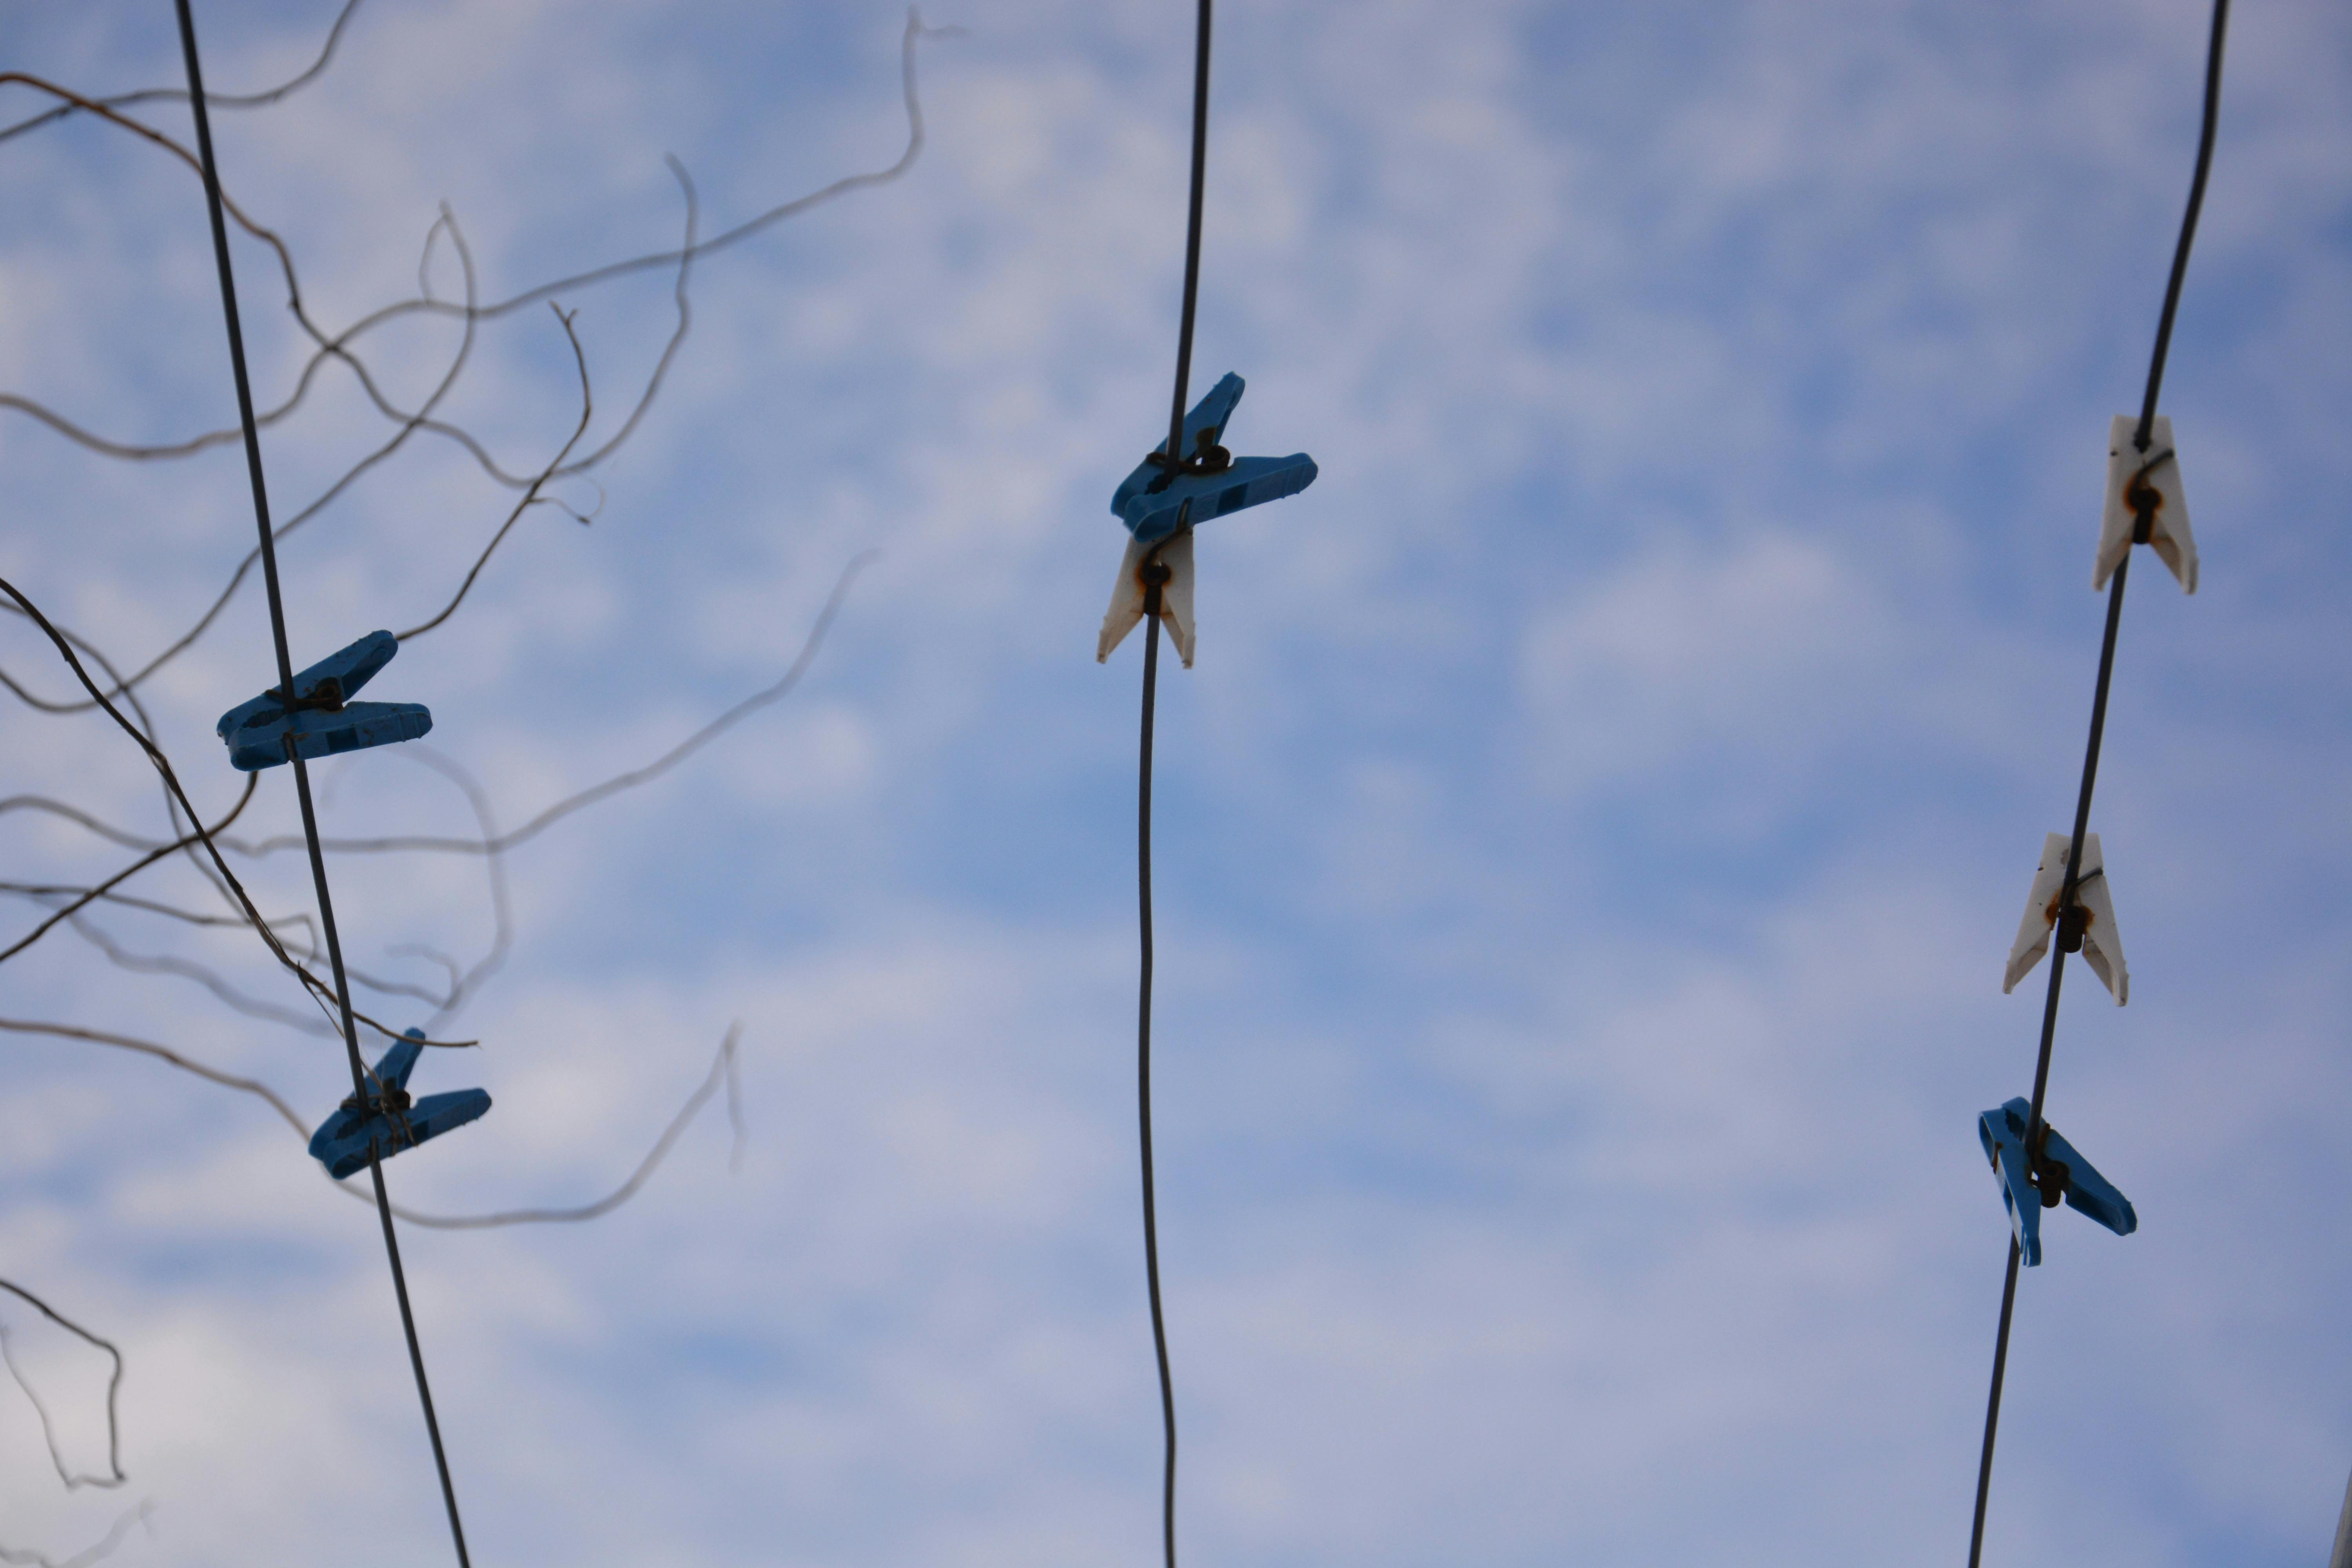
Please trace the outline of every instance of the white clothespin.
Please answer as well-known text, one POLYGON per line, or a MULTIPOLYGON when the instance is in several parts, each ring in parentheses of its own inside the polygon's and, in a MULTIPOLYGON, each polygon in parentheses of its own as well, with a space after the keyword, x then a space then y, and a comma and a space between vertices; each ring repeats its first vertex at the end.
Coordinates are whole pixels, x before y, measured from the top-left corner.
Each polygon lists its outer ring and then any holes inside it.
POLYGON ((2111 421, 2110 451, 2102 525, 2095 568, 2094 591, 2102 589, 2131 547, 2137 517, 2130 493, 2136 479, 2158 497, 2148 543, 2189 595, 2197 591, 2198 560, 2168 416, 2158 415, 2151 421, 2149 447, 2143 453, 2132 446, 2138 421, 2135 416, 2118 415, 2111 421))
MULTIPOLYGON (((2127 1002, 2128 978, 2097 834, 2088 832, 2075 889, 2075 904, 2083 917, 2082 956, 2121 1006, 2127 1002)), ((2003 989, 2008 994, 2045 954, 2062 914, 2060 904, 2072 841, 2067 836, 2049 833, 2029 897, 2028 905, 2008 960, 2003 989)))
POLYGON ((1150 545, 1130 538, 1098 639, 1097 660, 1102 663, 1145 615, 1147 586, 1141 574, 1147 564, 1155 561, 1171 573, 1161 589, 1160 616, 1185 668, 1193 665, 1195 637, 1193 615, 1193 531, 1187 527, 1160 542, 1150 545))

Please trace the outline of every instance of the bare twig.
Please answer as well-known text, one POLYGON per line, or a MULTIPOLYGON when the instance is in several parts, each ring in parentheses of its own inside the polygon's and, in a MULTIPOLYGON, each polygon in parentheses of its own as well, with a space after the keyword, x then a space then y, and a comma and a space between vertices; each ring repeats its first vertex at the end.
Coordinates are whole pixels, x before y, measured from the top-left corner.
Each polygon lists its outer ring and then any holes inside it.
POLYGON ((125 949, 82 915, 68 916, 69 927, 117 967, 133 973, 167 974, 196 982, 230 1008, 245 1016, 276 1023, 306 1034, 330 1038, 337 1033, 331 1023, 312 1014, 305 1014, 244 994, 209 967, 176 956, 140 954, 125 949))
MULTIPOLYGON (((327 356, 342 358, 383 412, 396 420, 412 418, 383 398, 359 362, 345 353, 354 340, 385 323, 414 313, 457 317, 474 321, 497 319, 530 304, 646 269, 675 266, 717 252, 854 192, 894 182, 915 163, 927 138, 915 78, 916 45, 921 37, 952 36, 960 29, 926 27, 911 8, 901 43, 902 93, 909 132, 900 157, 883 169, 844 177, 805 195, 782 203, 709 239, 677 249, 648 253, 543 283, 488 305, 456 306, 423 293, 364 315, 340 333, 329 334, 315 326, 303 310, 291 264, 276 237, 233 207, 227 208, 247 232, 279 248, 290 308, 317 345, 290 398, 257 417, 266 426, 290 413, 307 390, 315 365, 327 356)), ((143 460, 183 458, 241 437, 238 426, 221 427, 176 443, 145 445, 114 442, 89 432, 33 400, 0 392, 0 407, 15 407, 87 447, 126 459, 143 460)), ((194 153, 161 132, 36 77, 0 72, 0 86, 14 81, 50 92, 164 147, 194 168, 194 153)), ((468 434, 457 427, 428 420, 425 426, 465 446, 490 475, 519 489, 530 480, 500 468, 468 434)), ((609 447, 558 475, 579 471, 609 453, 609 447)))
MULTIPOLYGON (((130 878, 208 834, 202 829, 184 838, 159 844, 121 872, 89 889, 60 909, 16 942, 0 951, 0 962, 4 962, 34 944, 58 924, 130 878)), ((258 785, 258 774, 251 774, 235 806, 208 833, 216 833, 233 823, 253 798, 258 785)))
MULTIPOLYGON (((430 1215, 394 1205, 390 1207, 394 1216, 422 1227, 448 1230, 485 1229, 532 1224, 568 1224, 594 1220, 631 1200, 661 1164, 688 1123, 723 1082, 727 1089, 730 1118, 736 1135, 730 1167, 739 1162, 742 1130, 735 1061, 740 1022, 730 1026, 707 1078, 693 1092, 631 1175, 604 1198, 577 1207, 514 1209, 471 1216, 430 1215)), ((373 1206, 373 1194, 340 1183, 338 1188, 357 1200, 373 1206)))
POLYGON ((107 1352, 113 1363, 106 1400, 109 1438, 109 1475, 101 1476, 76 1472, 68 1466, 58 1445, 47 1408, 20 1372, 8 1350, 6 1327, 0 1324, 0 1358, 37 1412, 53 1462, 68 1491, 87 1486, 111 1489, 129 1479, 121 1464, 118 1395, 125 1366, 119 1347, 58 1312, 44 1300, 14 1282, 0 1278, 0 1289, 20 1298, 54 1322, 87 1342, 107 1352))
MULTIPOLYGON (((205 102, 211 108, 249 108, 274 105, 316 79, 326 69, 346 26, 362 0, 347 0, 329 31, 318 58, 303 71, 277 87, 248 94, 228 94, 206 91, 205 102)), ((118 108, 155 100, 186 100, 189 93, 183 87, 139 89, 97 100, 108 108, 118 108)), ((67 102, 0 130, 2 142, 73 115, 79 106, 67 102)))
MULTIPOLYGON (((415 416, 274 530, 273 539, 282 541, 342 495, 363 476, 399 450, 452 390, 470 358, 477 334, 476 319, 468 309, 461 341, 449 366, 415 416)), ((134 689, 199 639, 225 610, 261 557, 257 544, 244 555, 217 597, 191 627, 126 680, 117 677, 107 696, 117 696, 134 689)), ((453 213, 444 205, 434 229, 446 231, 461 266, 468 308, 474 300, 478 283, 471 250, 453 213)), ((56 713, 84 712, 97 707, 96 701, 33 705, 56 713)), ((0 683, 26 697, 16 682, 0 672, 0 683)), ((305 369, 303 386, 307 387, 310 371, 305 369)), ((275 415, 261 419, 266 425, 275 415)))
POLYGON ((13 1568, 85 1568, 112 1554, 133 1523, 144 1523, 154 1507, 151 1501, 143 1501, 121 1516, 100 1542, 65 1559, 58 1560, 35 1550, 0 1546, 0 1563, 11 1564, 13 1568))
MULTIPOLYGON (((794 662, 776 683, 743 700, 649 764, 615 776, 555 803, 518 828, 497 838, 470 839, 441 836, 388 836, 367 838, 321 838, 321 848, 336 853, 378 853, 420 851, 498 855, 527 842, 562 819, 591 805, 659 777, 747 716, 789 694, 809 668, 857 574, 879 557, 879 551, 866 551, 853 558, 843 571, 794 662)), ((261 858, 284 849, 303 847, 307 840, 293 837, 275 837, 253 842, 224 837, 217 841, 224 847, 249 858, 261 858)))
MULTIPOLYGON (((663 1131, 645 1158, 619 1186, 601 1199, 576 1207, 531 1207, 473 1215, 434 1215, 394 1204, 390 1210, 396 1218, 425 1227, 455 1230, 496 1228, 520 1225, 579 1223, 606 1215, 634 1198, 659 1167, 694 1116, 722 1085, 727 1089, 730 1124, 734 1132, 730 1167, 740 1161, 743 1127, 735 1060, 742 1026, 731 1025, 706 1077, 663 1131)), ((284 1098, 268 1085, 197 1062, 167 1047, 118 1034, 73 1026, 0 1017, 0 1031, 45 1036, 109 1046, 153 1058, 215 1084, 259 1098, 270 1105, 307 1144, 311 1131, 284 1098)), ((373 1206, 373 1194, 336 1183, 337 1190, 373 1206)))
MULTIPOLYGON (((325 984, 284 947, 223 859, 209 830, 204 828, 161 747, 130 722, 98 689, 65 637, 13 584, 0 578, 0 588, 42 629, 100 707, 141 746, 191 822, 197 824, 195 835, 254 931, 278 960, 304 984, 323 1010, 331 993, 325 984)), ((68 914, 89 900, 86 898, 43 923, 35 933, 0 952, 0 962, 23 950, 68 914)), ((108 888, 180 846, 177 842, 167 850, 152 853, 104 886, 108 888)), ((399 1038, 398 1032, 354 1009, 353 1015, 387 1037, 399 1038)), ((469 1045, 475 1042, 426 1041, 435 1045, 469 1045)), ((247 798, 250 797, 258 774, 249 777, 247 798)))
MULTIPOLYGON (((463 1006, 475 992, 502 967, 511 949, 513 931, 511 910, 503 854, 484 857, 494 926, 491 947, 472 967, 460 973, 454 961, 436 953, 423 953, 444 963, 450 971, 451 984, 446 999, 426 1026, 428 1035, 463 1006)), ((486 791, 467 769, 434 749, 420 744, 401 748, 394 753, 442 774, 464 793, 486 843, 499 837, 498 819, 486 791)))
POLYGON ((446 622, 459 607, 490 558, 525 510, 539 503, 541 489, 561 469, 563 461, 585 433, 593 415, 593 403, 585 357, 573 324, 577 312, 567 313, 551 300, 551 307, 564 333, 575 361, 581 393, 581 413, 574 430, 553 458, 537 475, 465 576, 453 597, 437 614, 417 626, 395 635, 402 643, 430 631, 446 622))

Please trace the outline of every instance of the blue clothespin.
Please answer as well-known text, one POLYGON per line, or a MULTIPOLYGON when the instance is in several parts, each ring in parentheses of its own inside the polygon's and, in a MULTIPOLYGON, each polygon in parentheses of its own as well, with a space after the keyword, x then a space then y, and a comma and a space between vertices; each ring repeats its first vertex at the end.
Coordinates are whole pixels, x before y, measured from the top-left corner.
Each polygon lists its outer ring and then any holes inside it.
POLYGON ((1115 491, 1110 505, 1132 536, 1098 643, 1098 662, 1104 660, 1142 616, 1147 595, 1142 569, 1152 563, 1168 569, 1161 594, 1161 616, 1168 621, 1181 660, 1189 668, 1193 659, 1192 529, 1200 522, 1297 493, 1313 482, 1319 469, 1305 452, 1284 458, 1234 458, 1219 442, 1245 388, 1243 377, 1228 373, 1187 416, 1182 429, 1183 451, 1172 465, 1164 442, 1147 456, 1115 491))
POLYGON ((1979 1142, 1993 1167, 2026 1267, 2040 1265, 2039 1211, 2063 1201, 2122 1237, 2135 1232, 2137 1222, 2134 1205, 2046 1122, 2042 1122, 2039 1159, 2027 1145, 2031 1103, 2021 1096, 1979 1117, 1979 1142))
POLYGON ((410 1027, 376 1065, 364 1105, 358 1097, 348 1098, 314 1132, 308 1150, 339 1180, 366 1167, 372 1142, 379 1161, 483 1116, 493 1103, 486 1089, 473 1089, 436 1094, 412 1100, 404 1086, 424 1048, 422 1030, 410 1027))
POLYGON ((292 700, 273 689, 222 715, 215 731, 229 746, 231 765, 249 773, 288 761, 284 738, 290 731, 300 756, 314 758, 420 738, 433 727, 429 710, 418 703, 352 702, 348 700, 397 654, 400 643, 389 632, 379 629, 296 675, 292 700))
POLYGON ((1246 386, 1242 377, 1229 373, 1214 385, 1185 419, 1182 437, 1187 450, 1171 472, 1164 442, 1145 458, 1115 492, 1110 505, 1138 542, 1149 545, 1169 538, 1185 524, 1179 517, 1190 502, 1190 524, 1295 494, 1310 485, 1319 470, 1304 452, 1283 458, 1234 458, 1218 443, 1246 386))

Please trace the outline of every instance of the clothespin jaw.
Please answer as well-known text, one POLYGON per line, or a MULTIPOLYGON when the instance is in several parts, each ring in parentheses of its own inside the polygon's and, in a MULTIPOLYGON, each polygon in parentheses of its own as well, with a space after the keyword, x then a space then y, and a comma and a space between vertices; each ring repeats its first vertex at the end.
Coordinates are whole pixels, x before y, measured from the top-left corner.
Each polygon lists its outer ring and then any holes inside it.
POLYGON ((2137 1230, 2137 1213, 2127 1199, 2045 1121, 2036 1140, 2030 1130, 2031 1103, 2020 1096, 1979 1115, 1979 1140, 1995 1173, 2025 1267, 2037 1267, 2042 1258, 2039 1232, 2041 1210, 2063 1202, 2122 1237, 2137 1230))
POLYGON ((2136 416, 2116 415, 2111 422, 2106 487, 2093 588, 2103 589, 2135 542, 2148 543, 2189 595, 2197 591, 2198 560, 2168 416, 2159 415, 2151 419, 2148 447, 2143 452, 2133 444, 2138 423, 2136 416), (2145 532, 2140 531, 2142 512, 2147 513, 2145 532))
POLYGON ((375 1066, 373 1077, 383 1091, 404 1090, 409 1077, 422 1055, 425 1037, 421 1028, 410 1027, 387 1051, 375 1066))
POLYGON ((2078 951, 2120 1006, 2127 1003, 2128 977, 2097 833, 2085 834, 2083 856, 2071 902, 2064 898, 2066 864, 2073 841, 2066 835, 2049 833, 2005 971, 2003 990, 2006 994, 2042 959, 2054 931, 2064 951, 2078 951))
POLYGON ((1979 1114, 1979 1141, 1991 1164, 2026 1267, 2037 1267, 2041 1261, 2040 1225, 2041 1197, 2030 1182, 2024 1145, 2024 1110, 2011 1111, 2012 1107, 2029 1107, 2026 1101, 2013 1100, 2002 1108, 1979 1114))
POLYGON ((1221 467, 1198 473, 1181 473, 1162 491, 1141 490, 1132 495, 1120 514, 1136 541, 1148 544, 1162 541, 1191 523, 1180 521, 1188 512, 1192 522, 1202 521, 1290 496, 1310 486, 1320 469, 1306 453, 1282 458, 1226 458, 1221 467))
POLYGON ((380 629, 305 669, 294 678, 292 696, 272 689, 229 710, 219 719, 215 731, 228 745, 232 765, 243 771, 256 771, 287 762, 286 736, 290 733, 300 756, 314 758, 420 738, 433 727, 429 710, 417 703, 354 702, 348 700, 396 655, 400 644, 390 633, 380 629))
POLYGON ((1097 661, 1102 663, 1144 616, 1150 584, 1146 574, 1154 564, 1167 571, 1166 580, 1161 584, 1160 614, 1185 668, 1192 667, 1195 637, 1193 616, 1193 531, 1187 527, 1158 545, 1130 539, 1098 638, 1097 661))
POLYGON ((377 1064, 364 1096, 349 1098, 315 1131, 308 1149, 338 1181, 367 1166, 372 1145, 379 1161, 482 1117, 492 1105, 487 1090, 474 1089, 436 1094, 411 1100, 404 1086, 423 1049, 423 1032, 411 1027, 377 1064))

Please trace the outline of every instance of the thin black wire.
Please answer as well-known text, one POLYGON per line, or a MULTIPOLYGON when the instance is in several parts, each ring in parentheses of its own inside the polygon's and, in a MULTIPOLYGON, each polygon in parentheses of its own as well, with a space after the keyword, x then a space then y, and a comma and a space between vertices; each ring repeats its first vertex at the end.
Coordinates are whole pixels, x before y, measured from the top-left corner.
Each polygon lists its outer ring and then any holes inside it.
MULTIPOLYGON (((1148 1288, 1163 1415, 1163 1545, 1166 1568, 1175 1568, 1176 1416, 1157 1251, 1155 1182, 1151 1129, 1150 1042, 1153 968, 1150 855, 1152 743, 1162 585, 1169 574, 1155 559, 1144 568, 1146 638, 1140 729, 1139 804, 1139 889, 1140 953, 1138 1038, 1139 1142, 1148 1288)), ((1183 459, 1182 437, 1196 312, 1204 190, 1213 0, 1198 0, 1188 226, 1178 347, 1165 473, 1172 479, 1183 459)))
MULTIPOLYGON (((243 343, 216 163, 212 142, 190 0, 174 0, 204 178, 251 490, 253 498, 281 691, 292 698, 294 683, 255 413, 243 343)), ((379 1157, 372 1141, 369 1152, 371 1173, 402 1322, 460 1568, 470 1568, 460 1517, 415 1324, 379 1157)), ((285 745, 294 773, 320 910, 320 923, 330 956, 356 1101, 364 1105, 368 1097, 345 971, 332 909, 306 765, 289 729, 285 745)))
POLYGON ((1138 1072, 1144 1235, 1150 1312, 1162 1403, 1165 1446, 1163 1485, 1163 1543, 1168 1568, 1175 1567, 1174 1504, 1177 1450, 1176 1421, 1159 1272, 1150 1093, 1150 1036, 1153 954, 1150 835, 1153 735, 1161 583, 1147 577, 1145 614, 1147 622, 1139 753, 1139 888, 1140 949, 1138 1072))
MULTIPOLYGON (((2172 263, 2134 441, 2135 451, 2147 451, 2168 346, 2209 175, 2215 140, 2229 0, 2215 0, 2210 27, 2200 142, 2192 182, 2172 263)), ((2131 555, 2128 547, 2112 574, 2084 759, 2065 871, 2057 908, 2071 912, 2079 885, 2131 555)), ((2020 1262, 2020 1244, 2012 1235, 1988 1404, 1972 1531, 1969 1568, 1980 1563, 1996 1434, 2020 1262)), ((2026 1134, 2029 1168, 2036 1184, 2042 1180, 2042 1114, 2052 1061, 2064 963, 2071 938, 2063 935, 2051 945, 2049 979, 2026 1134)), ((2148 542, 2156 500, 2141 475, 2127 483, 2125 496, 2136 510, 2133 544, 2148 542)), ((2038 1194, 2011 1194, 2019 1202, 2038 1201, 2038 1194)))
POLYGON ((1169 472, 1171 476, 1185 457, 1181 443, 1195 318, 1202 220, 1212 20, 1212 0, 1199 0, 1198 9, 1188 232, 1177 362, 1168 449, 1169 472))
POLYGON ((2205 190, 2216 136, 2228 0, 2216 0, 2210 36, 2200 148, 2192 184, 2168 280, 2140 416, 2134 438, 2135 449, 2144 453, 2147 448, 2173 324, 2205 190))
POLYGON ((1999 1411, 2004 1373, 2010 1328, 2022 1250, 2015 1234, 2011 1234, 2003 1297, 1980 1462, 1969 1564, 1969 1568, 1979 1568, 1999 1411))

